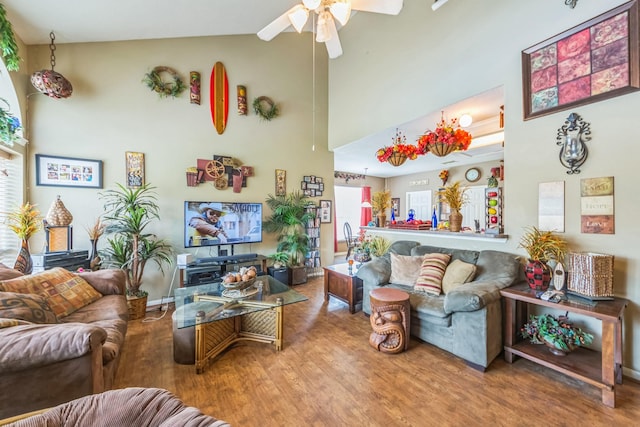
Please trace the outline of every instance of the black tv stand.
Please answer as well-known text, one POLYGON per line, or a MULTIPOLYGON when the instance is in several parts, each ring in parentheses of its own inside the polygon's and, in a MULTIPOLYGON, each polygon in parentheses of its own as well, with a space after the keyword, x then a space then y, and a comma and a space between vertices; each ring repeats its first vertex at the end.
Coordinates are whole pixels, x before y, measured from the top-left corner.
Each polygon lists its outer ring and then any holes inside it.
POLYGON ((231 271, 241 266, 254 265, 260 268, 259 274, 266 274, 267 268, 267 257, 259 254, 252 253, 248 254, 242 254, 226 256, 197 258, 195 262, 186 266, 180 268, 180 287, 189 286, 193 286, 202 284, 220 282, 227 271, 231 271))

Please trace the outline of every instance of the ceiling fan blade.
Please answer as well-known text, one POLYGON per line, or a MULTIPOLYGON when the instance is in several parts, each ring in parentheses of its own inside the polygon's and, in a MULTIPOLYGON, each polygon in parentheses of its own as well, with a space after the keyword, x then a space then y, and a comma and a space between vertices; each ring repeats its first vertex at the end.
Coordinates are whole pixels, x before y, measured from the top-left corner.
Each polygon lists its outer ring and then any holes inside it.
POLYGON ((351 0, 351 8, 355 10, 393 15, 397 15, 401 10, 403 6, 403 0, 351 0))
POLYGON ((330 59, 334 59, 342 55, 343 52, 334 20, 330 19, 327 23, 328 30, 330 35, 329 39, 325 41, 326 48, 330 59))
POLYGON ((299 5, 295 5, 277 18, 272 22, 258 32, 257 34, 259 38, 265 41, 269 41, 271 40, 291 25, 291 22, 288 15, 291 13, 296 11, 299 7, 299 5))

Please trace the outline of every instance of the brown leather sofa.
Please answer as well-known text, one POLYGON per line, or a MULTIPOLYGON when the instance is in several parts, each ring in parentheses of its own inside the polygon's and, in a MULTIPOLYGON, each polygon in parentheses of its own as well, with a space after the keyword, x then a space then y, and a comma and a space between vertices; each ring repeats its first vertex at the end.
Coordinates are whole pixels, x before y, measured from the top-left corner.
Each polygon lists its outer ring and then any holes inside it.
MULTIPOLYGON (((125 276, 121 270, 104 270, 75 274, 64 271, 58 273, 69 274, 72 282, 81 282, 86 289, 88 281, 94 300, 69 314, 52 313, 46 295, 53 287, 49 278, 53 270, 22 277, 17 271, 0 266, 0 419, 11 416, 53 406, 87 395, 111 390, 127 328, 128 312, 125 294, 125 276), (19 287, 28 280, 44 287, 45 291, 35 292, 19 287), (77 280, 78 275, 85 281, 77 280)), ((63 295, 70 290, 56 287, 63 295)))
POLYGON ((176 426, 187 427, 231 427, 228 423, 204 414, 196 408, 187 406, 177 397, 166 390, 154 388, 126 388, 83 397, 50 409, 13 417, 9 419, 0 420, 0 426, 23 427, 52 427, 75 426, 109 427, 116 426, 139 427, 172 427, 176 426))

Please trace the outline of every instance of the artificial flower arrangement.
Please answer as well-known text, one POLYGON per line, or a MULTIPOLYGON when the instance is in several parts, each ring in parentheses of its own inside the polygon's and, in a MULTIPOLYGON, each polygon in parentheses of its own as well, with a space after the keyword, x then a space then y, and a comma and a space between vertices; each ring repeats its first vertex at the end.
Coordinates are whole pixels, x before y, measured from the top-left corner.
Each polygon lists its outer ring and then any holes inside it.
POLYGON ((545 344, 550 347, 554 348, 563 352, 568 352, 582 345, 590 345, 593 341, 593 335, 583 331, 581 328, 573 326, 568 320, 567 315, 563 316, 555 317, 549 314, 538 315, 540 316, 531 315, 529 322, 522 327, 521 332, 523 338, 530 339, 530 342, 536 344, 545 344))
POLYGON ((440 143, 455 146, 454 151, 464 151, 469 148, 472 139, 471 134, 460 127, 456 118, 455 118, 448 122, 442 117, 441 121, 437 124, 435 131, 428 131, 418 139, 418 154, 425 154, 429 151, 428 146, 432 144, 440 143))
POLYGON ((449 171, 445 169, 444 169, 440 171, 439 176, 443 183, 444 186, 448 180, 449 175, 449 171))
POLYGON ((414 161, 420 153, 418 151, 418 147, 412 144, 406 144, 406 136, 402 132, 397 130, 395 137, 392 138, 393 144, 390 146, 386 146, 377 150, 376 155, 377 159, 381 162, 387 162, 394 152, 400 153, 406 155, 407 158, 414 161))

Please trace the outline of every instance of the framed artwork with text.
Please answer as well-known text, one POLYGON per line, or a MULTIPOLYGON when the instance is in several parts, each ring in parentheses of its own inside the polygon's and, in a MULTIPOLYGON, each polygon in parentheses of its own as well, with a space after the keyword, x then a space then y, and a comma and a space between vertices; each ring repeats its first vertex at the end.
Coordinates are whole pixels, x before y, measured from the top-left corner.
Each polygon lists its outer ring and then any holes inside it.
POLYGON ((640 54, 638 25, 639 21, 637 0, 633 0, 527 49, 522 52, 524 119, 526 120, 559 111, 629 93, 640 89, 640 54))

